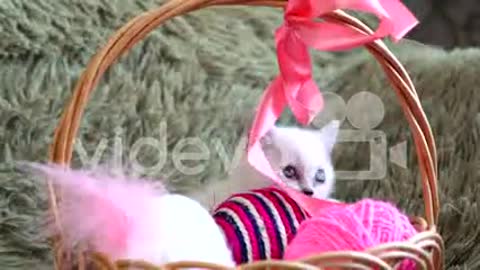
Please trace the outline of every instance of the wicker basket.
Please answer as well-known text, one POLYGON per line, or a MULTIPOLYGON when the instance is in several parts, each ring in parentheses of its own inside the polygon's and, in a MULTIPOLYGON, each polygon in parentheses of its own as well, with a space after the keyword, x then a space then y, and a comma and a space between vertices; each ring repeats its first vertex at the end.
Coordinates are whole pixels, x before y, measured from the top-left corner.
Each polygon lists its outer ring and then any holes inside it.
MULTIPOLYGON (((437 190, 437 161, 434 139, 429 125, 412 82, 402 65, 380 40, 365 45, 366 49, 375 57, 385 72, 396 93, 413 134, 421 172, 425 207, 425 218, 412 217, 412 222, 421 232, 407 242, 386 244, 372 248, 364 252, 332 252, 306 258, 298 262, 274 261, 263 261, 237 266, 238 269, 351 269, 395 269, 399 260, 408 258, 417 262, 418 269, 443 269, 443 241, 436 228, 438 218, 439 204, 437 190)), ((65 108, 54 136, 50 151, 50 162, 70 166, 74 141, 78 131, 81 118, 90 95, 104 73, 118 58, 158 26, 171 18, 196 10, 216 5, 234 5, 267 6, 281 8, 287 4, 286 0, 171 0, 158 8, 137 16, 117 31, 90 61, 75 87, 73 96, 65 108)), ((91 269, 90 262, 98 269, 179 269, 187 267, 196 267, 206 269, 228 269, 227 267, 199 262, 181 262, 160 266, 155 266, 145 262, 124 260, 112 262, 107 256, 100 254, 68 254, 62 247, 62 240, 60 234, 53 242, 55 254, 55 269, 91 269)), ((335 11, 323 17, 323 19, 350 26, 357 31, 371 34, 372 30, 358 20, 341 11, 335 11)), ((58 221, 57 205, 60 199, 49 180, 48 185, 51 212, 58 221)))

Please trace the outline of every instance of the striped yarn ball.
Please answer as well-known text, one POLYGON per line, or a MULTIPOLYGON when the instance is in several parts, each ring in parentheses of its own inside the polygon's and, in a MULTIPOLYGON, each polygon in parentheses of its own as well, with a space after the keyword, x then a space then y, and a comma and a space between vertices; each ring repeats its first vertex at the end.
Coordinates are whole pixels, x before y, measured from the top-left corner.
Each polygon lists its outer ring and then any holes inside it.
POLYGON ((294 237, 301 222, 310 217, 285 191, 275 187, 268 187, 266 188, 253 190, 249 192, 235 194, 227 199, 216 208, 213 213, 213 217, 224 233, 233 254, 234 260, 239 264, 260 260, 271 259, 281 259, 287 246, 294 237))

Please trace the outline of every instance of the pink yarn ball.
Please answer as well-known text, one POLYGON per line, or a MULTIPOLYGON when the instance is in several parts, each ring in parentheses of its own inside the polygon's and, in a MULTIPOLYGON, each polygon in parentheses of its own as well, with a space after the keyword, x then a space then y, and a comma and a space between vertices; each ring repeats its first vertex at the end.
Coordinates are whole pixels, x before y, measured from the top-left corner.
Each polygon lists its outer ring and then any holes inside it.
MULTIPOLYGON (((365 199, 352 204, 337 205, 326 208, 314 214, 312 218, 302 222, 296 235, 286 249, 284 258, 288 260, 294 260, 324 252, 333 251, 361 251, 378 245, 382 243, 397 241, 405 241, 414 236, 417 232, 410 222, 408 217, 399 211, 396 207, 389 203, 370 199, 365 199)), ((411 261, 406 261, 402 264, 401 269, 415 269, 415 264, 411 261)))

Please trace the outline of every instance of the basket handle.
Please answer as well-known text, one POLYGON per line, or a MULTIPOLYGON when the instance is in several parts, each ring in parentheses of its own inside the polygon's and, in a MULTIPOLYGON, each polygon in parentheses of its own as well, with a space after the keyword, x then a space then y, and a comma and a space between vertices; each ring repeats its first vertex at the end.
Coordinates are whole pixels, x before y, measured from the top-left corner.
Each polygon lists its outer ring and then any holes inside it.
MULTIPOLYGON (((108 41, 91 59, 76 84, 73 95, 64 110, 59 123, 55 131, 53 141, 50 147, 49 160, 54 163, 70 166, 73 151, 73 147, 84 111, 90 95, 102 76, 111 65, 125 53, 157 27, 169 19, 186 13, 210 6, 239 5, 264 6, 283 8, 286 4, 287 0, 171 0, 157 8, 146 12, 134 18, 114 33, 108 41)), ((431 129, 418 97, 414 86, 408 74, 404 68, 381 40, 364 45, 381 65, 398 97, 405 116, 412 131, 423 185, 423 194, 425 206, 425 215, 428 226, 432 228, 437 224, 439 207, 437 184, 437 160, 436 147, 431 129)), ((360 21, 345 13, 338 10, 321 17, 326 20, 346 25, 357 31, 365 33, 373 33, 371 29, 360 21)), ((61 199, 56 193, 52 183, 48 181, 48 188, 50 203, 50 208, 53 213, 55 220, 58 220, 57 201, 61 199)))

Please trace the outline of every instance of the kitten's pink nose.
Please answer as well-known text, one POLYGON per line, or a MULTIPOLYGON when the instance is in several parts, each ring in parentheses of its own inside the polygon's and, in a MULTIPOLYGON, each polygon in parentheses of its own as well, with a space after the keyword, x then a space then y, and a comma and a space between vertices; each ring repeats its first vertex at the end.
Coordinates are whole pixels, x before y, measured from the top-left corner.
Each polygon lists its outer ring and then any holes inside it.
POLYGON ((310 196, 312 196, 314 194, 313 190, 307 188, 303 188, 305 189, 302 189, 302 191, 305 195, 310 196))

